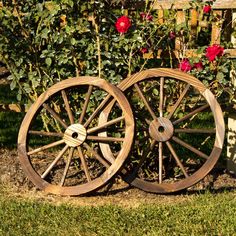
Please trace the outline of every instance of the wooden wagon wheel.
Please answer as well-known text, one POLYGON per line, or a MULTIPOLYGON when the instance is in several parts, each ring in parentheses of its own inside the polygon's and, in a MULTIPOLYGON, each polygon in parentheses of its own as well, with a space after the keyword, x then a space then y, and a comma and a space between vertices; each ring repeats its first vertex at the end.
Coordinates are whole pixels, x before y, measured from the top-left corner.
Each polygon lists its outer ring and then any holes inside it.
POLYGON ((31 107, 27 113, 21 125, 18 138, 18 145, 19 159, 25 172, 30 180, 39 188, 51 193, 65 195, 77 195, 87 193, 100 187, 106 183, 120 168, 129 153, 132 144, 134 128, 134 123, 131 109, 127 100, 119 89, 105 81, 94 77, 79 77, 65 80, 54 85, 41 95, 31 107), (112 109, 110 115, 105 123, 98 125, 98 118, 104 108, 111 100, 116 101, 112 109), (99 143, 109 143, 111 155, 103 156, 99 149, 99 143), (108 133, 107 137, 99 137, 97 133, 104 130, 108 133))
MULTIPOLYGON (((177 70, 163 69, 151 69, 137 73, 126 79, 118 86, 126 95, 133 109, 136 123, 136 135, 135 142, 130 161, 122 172, 124 175, 124 179, 134 186, 149 192, 162 193, 175 192, 190 187, 206 176, 216 163, 221 153, 224 137, 225 130, 223 116, 220 106, 211 92, 198 80, 192 76, 177 70)), ((113 105, 112 101, 105 109, 100 117, 99 124, 102 125, 107 119, 109 112, 113 105)), ((112 154, 108 144, 102 144, 101 149, 104 155, 112 154)), ((102 132, 98 135, 105 137, 107 136, 106 132, 102 132)))

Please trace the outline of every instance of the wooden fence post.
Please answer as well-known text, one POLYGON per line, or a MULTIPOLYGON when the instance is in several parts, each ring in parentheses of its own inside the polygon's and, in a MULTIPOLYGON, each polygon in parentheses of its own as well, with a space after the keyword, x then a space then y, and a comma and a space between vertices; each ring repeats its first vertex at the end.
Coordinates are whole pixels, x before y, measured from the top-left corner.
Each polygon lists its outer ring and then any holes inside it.
MULTIPOLYGON (((231 114, 230 114, 228 118, 228 126, 227 145, 227 170, 231 173, 236 174, 236 114, 235 112, 231 114)), ((231 78, 233 81, 234 83, 235 88, 236 86, 236 71, 232 71, 231 74, 231 78)), ((235 22, 236 20, 236 11, 235 9, 233 13, 232 20, 233 24, 236 24, 235 22)), ((236 38, 232 36, 231 40, 234 46, 235 49, 236 47, 236 38)))

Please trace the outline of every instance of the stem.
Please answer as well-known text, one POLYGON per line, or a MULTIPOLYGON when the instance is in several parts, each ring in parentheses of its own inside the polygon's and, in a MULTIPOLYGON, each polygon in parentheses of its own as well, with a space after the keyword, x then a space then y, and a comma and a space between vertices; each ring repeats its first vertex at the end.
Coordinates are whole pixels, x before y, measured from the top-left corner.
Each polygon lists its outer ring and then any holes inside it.
POLYGON ((43 124, 47 132, 51 132, 49 130, 48 123, 46 121, 45 116, 48 116, 45 114, 41 114, 41 119, 42 117, 43 124))
MULTIPOLYGON (((32 82, 32 85, 33 95, 32 95, 34 100, 36 101, 38 97, 38 95, 35 87, 32 82)), ((32 74, 32 67, 33 67, 31 63, 29 63, 29 69, 32 74)), ((38 71, 40 79, 41 79, 41 74, 38 68, 36 70, 38 71)))
POLYGON ((131 64, 131 63, 133 56, 133 49, 135 45, 135 43, 133 43, 129 54, 128 67, 128 77, 130 77, 132 73, 131 64))
POLYGON ((12 1, 14 6, 14 10, 15 16, 16 16, 23 31, 24 32, 22 32, 25 37, 28 38, 29 37, 27 32, 24 27, 24 25, 20 17, 20 15, 16 7, 16 5, 17 5, 15 0, 12 1))
POLYGON ((96 22, 94 14, 93 13, 92 19, 92 23, 95 28, 96 36, 97 49, 98 59, 98 77, 101 78, 101 71, 102 65, 101 61, 102 63, 101 58, 101 48, 100 44, 99 29, 98 24, 96 22))
MULTIPOLYGON (((149 57, 145 59, 145 60, 142 66, 141 67, 140 71, 142 71, 145 66, 150 58, 153 56, 151 55, 149 55, 149 57)), ((154 49, 154 51, 165 36, 164 34, 159 40, 155 46, 154 49)))
MULTIPOLYGON (((26 96, 31 102, 35 102, 34 101, 30 96, 24 89, 20 83, 19 80, 20 82, 20 78, 17 78, 19 77, 15 74, 14 70, 10 69, 12 68, 11 66, 3 56, 2 58, 5 65, 6 63, 8 70, 9 68, 9 70, 12 76, 13 75, 14 77, 16 82, 20 89, 26 96)), ((12 66, 15 67, 17 66, 12 66)))
POLYGON ((73 62, 75 66, 76 76, 77 77, 79 77, 80 72, 79 74, 80 71, 79 71, 76 57, 74 56, 73 58, 73 62))

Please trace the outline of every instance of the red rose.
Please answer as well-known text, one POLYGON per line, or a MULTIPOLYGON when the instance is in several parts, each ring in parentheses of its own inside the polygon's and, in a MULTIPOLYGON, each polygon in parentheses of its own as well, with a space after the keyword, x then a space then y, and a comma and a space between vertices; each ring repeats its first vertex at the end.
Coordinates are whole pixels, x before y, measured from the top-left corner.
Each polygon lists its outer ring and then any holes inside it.
POLYGON ((194 63, 194 69, 195 67, 198 71, 202 71, 203 69, 203 65, 201 61, 197 62, 199 63, 194 63))
POLYGON ((187 72, 191 70, 192 68, 192 67, 188 59, 184 59, 179 65, 179 69, 182 71, 187 72))
POLYGON ((140 52, 143 54, 148 53, 148 48, 144 48, 140 49, 140 52))
POLYGON ((145 19, 146 15, 146 13, 142 12, 141 11, 140 15, 142 19, 145 19))
POLYGON ((149 21, 152 21, 153 17, 151 14, 142 12, 141 11, 140 15, 143 20, 147 19, 145 20, 149 21))
POLYGON ((129 18, 130 17, 124 16, 122 16, 118 18, 115 24, 116 28, 119 33, 126 33, 130 27, 131 26, 131 22, 129 18))
POLYGON ((211 6, 209 5, 207 5, 203 7, 203 11, 206 15, 207 14, 211 12, 211 6))
POLYGON ((206 57, 207 57, 209 61, 214 61, 216 57, 219 57, 223 55, 224 49, 224 48, 219 45, 211 45, 213 46, 209 46, 206 50, 206 57))
POLYGON ((176 33, 173 31, 172 30, 169 34, 169 38, 172 40, 176 38, 176 33))

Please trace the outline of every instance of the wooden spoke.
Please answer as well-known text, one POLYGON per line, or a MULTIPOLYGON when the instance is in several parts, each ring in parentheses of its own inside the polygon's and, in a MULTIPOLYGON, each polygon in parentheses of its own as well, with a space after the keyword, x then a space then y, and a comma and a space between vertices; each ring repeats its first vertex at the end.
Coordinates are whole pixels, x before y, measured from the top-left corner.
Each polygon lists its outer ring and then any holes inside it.
POLYGON ((155 114, 149 104, 144 95, 139 87, 137 83, 135 84, 134 85, 135 89, 137 90, 138 94, 144 103, 144 104, 152 117, 153 120, 157 119, 156 115, 155 114))
POLYGON ((161 142, 159 142, 159 148, 158 146, 159 156, 159 182, 161 185, 162 181, 162 177, 163 163, 163 143, 161 142))
POLYGON ((145 122, 149 125, 151 124, 151 121, 150 120, 145 118, 145 122))
MULTIPOLYGON (((220 106, 214 96, 209 89, 205 87, 203 83, 193 76, 176 69, 160 68, 153 68, 142 71, 130 76, 121 82, 118 87, 129 96, 129 101, 137 99, 146 107, 134 106, 133 114, 136 122, 136 137, 131 156, 139 155, 139 159, 130 159, 130 162, 126 162, 126 167, 122 169, 122 175, 127 182, 136 187, 148 192, 159 193, 171 193, 188 188, 193 185, 206 176, 216 163, 220 155, 222 149, 224 137, 224 121, 222 112, 220 106), (198 133, 203 136, 210 137, 215 144, 206 147, 205 155, 196 151, 202 150, 202 141, 193 136, 198 133), (190 122, 196 122, 200 116, 204 115, 205 113, 210 115, 207 120, 213 123, 208 127, 204 120, 198 127, 186 126, 190 122), (150 82, 157 87, 159 92, 155 105, 148 94, 154 87, 150 86, 150 82), (157 142, 161 142, 160 145, 155 144, 154 150, 150 151, 150 140, 143 142, 141 139, 146 136, 153 139, 157 142), (195 138, 197 142, 191 142, 183 138, 187 143, 177 140, 174 135, 181 138, 181 133, 185 133, 191 139, 195 138), (171 93, 167 93, 165 88, 167 81, 174 86, 180 87, 180 91, 174 89, 171 93), (182 155, 177 148, 183 149, 189 154, 189 158, 182 155), (167 151, 171 157, 171 164, 165 168, 169 158, 164 152, 167 151), (191 100, 189 106, 184 106, 187 100, 191 100), (194 165, 194 160, 200 161, 199 165, 194 165), (151 166, 146 174, 146 164, 151 166), (183 117, 177 116, 180 110, 183 114, 183 117), (179 173, 175 173, 176 168, 179 173), (166 107, 168 102, 169 108, 166 107), (192 145, 196 148, 189 147, 192 145), (167 141, 167 146, 164 145, 167 141), (144 90, 145 87, 148 91, 144 90), (209 155, 208 159, 206 155, 209 155)), ((111 108, 105 108, 101 118, 100 124, 107 122, 108 118, 111 113, 111 108)), ((103 155, 113 153, 109 145, 99 144, 103 155)), ((90 135, 96 135, 95 133, 90 135)))
POLYGON ((171 142, 167 141, 166 144, 174 158, 178 166, 179 166, 183 173, 186 178, 190 177, 189 176, 186 171, 182 163, 179 158, 174 149, 170 143, 171 142))
POLYGON ((75 196, 87 193, 98 189, 107 183, 118 172, 128 156, 133 143, 134 131, 134 119, 131 107, 127 99, 120 89, 105 80, 91 76, 80 76, 73 78, 66 79, 57 83, 42 94, 38 98, 29 109, 23 120, 19 130, 18 141, 17 139, 18 147, 19 160, 28 178, 35 184, 37 188, 45 191, 48 193, 70 196, 75 196), (102 150, 102 146, 107 149, 108 153, 102 150), (112 110, 112 117, 110 118, 110 111, 108 108, 112 110), (41 127, 43 122, 46 128, 41 127), (36 145, 35 139, 39 140, 36 145), (77 96, 73 96, 76 91, 77 96), (78 110, 76 115, 74 110, 78 110), (119 115, 114 116, 114 112, 119 115), (96 96, 98 91, 100 95, 96 96), (42 121, 39 125, 40 118, 42 121))
POLYGON ((104 107, 107 103, 111 97, 110 93, 109 95, 107 95, 100 105, 97 107, 93 113, 85 123, 85 124, 83 125, 86 129, 88 126, 94 118, 103 107, 104 109, 104 107))
POLYGON ((124 140, 124 138, 111 137, 95 136, 87 136, 87 140, 91 140, 103 142, 123 142, 124 140))
POLYGON ((180 139, 174 136, 171 138, 177 143, 184 147, 193 152, 199 156, 205 159, 206 159, 210 158, 205 154, 192 146, 180 139))
POLYGON ((95 151, 86 143, 83 143, 84 147, 86 148, 88 152, 91 152, 94 157, 104 166, 108 169, 110 167, 109 163, 108 163, 95 151))
POLYGON ((66 163, 66 164, 62 178, 60 184, 60 186, 63 186, 65 181, 66 177, 67 174, 70 166, 74 151, 74 147, 71 147, 70 150, 67 162, 66 163))
POLYGON ((91 84, 88 89, 88 91, 86 95, 84 104, 82 110, 79 120, 79 124, 82 124, 84 117, 86 113, 90 98, 93 88, 93 87, 91 84))
POLYGON ((67 125, 59 116, 57 113, 46 104, 43 104, 43 106, 53 117, 54 118, 55 118, 66 130, 68 126, 67 125))
POLYGON ((63 133, 50 132, 40 131, 29 130, 29 134, 38 135, 42 136, 57 137, 63 137, 63 133))
POLYGON ((204 105, 191 112, 183 117, 173 122, 172 124, 175 125, 179 123, 188 119, 198 113, 208 108, 209 106, 209 104, 205 104, 207 105, 204 105))
POLYGON ((123 120, 124 120, 124 118, 126 117, 122 116, 120 117, 119 117, 110 121, 107 122, 103 124, 93 128, 91 128, 87 130, 87 134, 91 134, 91 133, 99 131, 99 130, 114 124, 119 122, 123 120))
POLYGON ((163 104, 164 96, 164 77, 161 77, 160 80, 160 98, 159 111, 160 117, 163 117, 163 106, 164 102, 163 104))
POLYGON ((41 178, 42 178, 44 179, 49 173, 52 169, 57 163, 64 154, 68 149, 69 147, 67 144, 61 151, 51 164, 50 164, 46 170, 41 176, 41 178))
POLYGON ((66 110, 71 124, 74 124, 74 119, 69 103, 68 98, 64 89, 63 91, 62 89, 61 94, 62 92, 62 97, 64 101, 66 110))
POLYGON ((27 155, 31 155, 42 151, 48 149, 59 145, 64 143, 64 140, 60 140, 55 142, 54 142, 50 144, 46 145, 31 151, 27 152, 27 155))
POLYGON ((176 110, 179 106, 183 99, 187 93, 190 87, 190 83, 189 85, 188 83, 184 90, 181 94, 176 103, 175 103, 167 117, 168 119, 172 119, 171 118, 175 112, 176 110))
POLYGON ((79 157, 80 157, 83 169, 85 173, 86 177, 89 183, 90 181, 91 183, 91 178, 90 176, 88 167, 84 156, 82 150, 80 146, 78 147, 77 148, 79 153, 79 157))
POLYGON ((203 133, 210 134, 215 134, 216 132, 216 130, 214 129, 189 129, 186 128, 182 129, 176 129, 174 130, 176 134, 177 133, 196 133, 205 134, 203 133))

